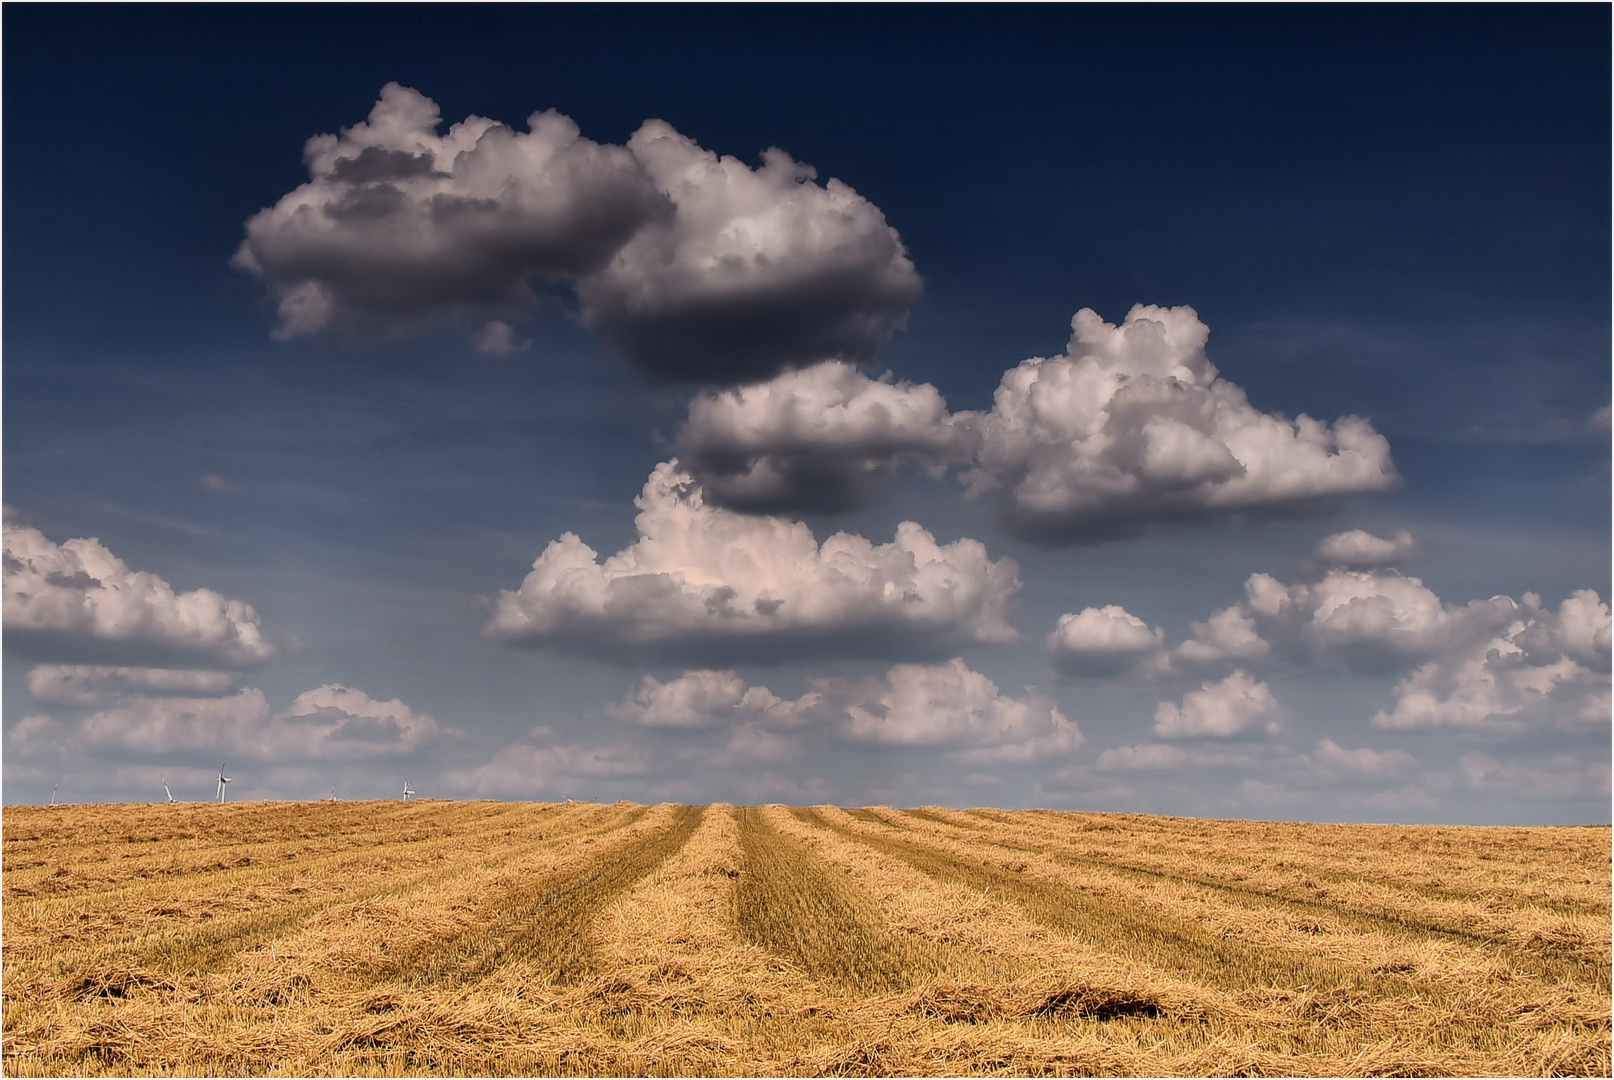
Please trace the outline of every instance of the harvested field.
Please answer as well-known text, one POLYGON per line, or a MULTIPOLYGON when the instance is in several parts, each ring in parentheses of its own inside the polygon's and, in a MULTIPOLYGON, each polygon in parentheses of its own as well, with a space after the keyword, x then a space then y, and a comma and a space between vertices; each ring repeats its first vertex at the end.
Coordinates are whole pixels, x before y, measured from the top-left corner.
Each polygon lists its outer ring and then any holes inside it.
POLYGON ((845 1075, 1608 1075, 1610 1071, 1610 829, 1311 825, 1037 811, 332 801, 301 803, 8 807, 3 828, 3 1062, 6 1075, 250 1074, 845 1075))

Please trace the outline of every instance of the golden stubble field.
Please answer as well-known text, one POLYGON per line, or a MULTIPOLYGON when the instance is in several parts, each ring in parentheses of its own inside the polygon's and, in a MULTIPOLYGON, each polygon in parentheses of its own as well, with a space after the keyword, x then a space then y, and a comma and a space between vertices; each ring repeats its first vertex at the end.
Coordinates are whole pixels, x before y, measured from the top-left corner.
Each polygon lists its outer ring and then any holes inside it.
POLYGON ((3 820, 3 1062, 6 1075, 181 1074, 1012 1074, 1603 1075, 1610 1074, 1610 829, 1291 825, 1089 813, 598 804, 329 802, 7 808, 3 820))

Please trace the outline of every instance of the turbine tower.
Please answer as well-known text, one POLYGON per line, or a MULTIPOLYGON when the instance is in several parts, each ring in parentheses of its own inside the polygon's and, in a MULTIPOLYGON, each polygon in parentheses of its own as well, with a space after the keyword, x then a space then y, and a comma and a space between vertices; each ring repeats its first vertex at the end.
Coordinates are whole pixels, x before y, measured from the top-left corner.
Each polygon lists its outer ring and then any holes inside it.
POLYGON ((217 800, 221 805, 226 801, 225 794, 225 786, 232 780, 224 774, 224 767, 227 763, 227 759, 221 763, 221 769, 218 779, 217 800))
POLYGON ((53 807, 57 805, 57 791, 59 787, 59 784, 53 786, 50 804, 53 807))
POLYGON ((411 786, 407 778, 404 782, 402 795, 403 801, 410 801, 415 793, 411 786))
POLYGON ((160 776, 160 780, 164 788, 168 803, 173 803, 176 801, 173 796, 168 786, 164 777, 160 776))

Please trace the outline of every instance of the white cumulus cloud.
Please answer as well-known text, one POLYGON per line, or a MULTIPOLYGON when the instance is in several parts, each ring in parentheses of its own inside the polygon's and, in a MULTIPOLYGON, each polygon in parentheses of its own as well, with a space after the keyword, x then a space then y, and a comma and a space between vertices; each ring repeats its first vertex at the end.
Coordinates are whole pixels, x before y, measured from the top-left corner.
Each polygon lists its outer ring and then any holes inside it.
POLYGON ((354 757, 407 753, 440 740, 447 732, 434 717, 417 711, 397 699, 377 700, 362 691, 339 684, 327 684, 299 695, 290 706, 275 716, 264 738, 273 753, 315 758, 354 757))
POLYGON ((1572 729, 1605 726, 1610 723, 1609 609, 1592 590, 1580 590, 1562 603, 1556 613, 1543 608, 1532 594, 1518 604, 1505 597, 1491 602, 1498 608, 1506 600, 1508 620, 1496 633, 1481 635, 1416 668, 1395 687, 1390 705, 1374 717, 1374 725, 1388 729, 1453 728, 1514 728, 1549 725, 1572 729))
POLYGON ((1153 661, 1157 664, 1164 655, 1164 632, 1158 627, 1150 628, 1146 622, 1117 605, 1087 607, 1080 612, 1061 614, 1054 630, 1047 639, 1047 648, 1054 667, 1062 673, 1075 676, 1107 676, 1138 670, 1153 661))
POLYGON ((839 655, 859 656, 944 654, 958 645, 1010 642, 1018 636, 1006 619, 1007 600, 1020 586, 1013 560, 990 560, 982 543, 967 538, 943 545, 917 523, 901 522, 891 543, 879 544, 842 531, 819 544, 805 524, 778 518, 747 516, 707 505, 700 487, 672 461, 657 466, 637 500, 637 541, 604 561, 575 535, 567 533, 544 549, 518 590, 500 593, 484 633, 512 645, 551 646, 617 659, 640 654, 686 657, 744 652, 763 658, 839 655))
POLYGON ((704 391, 693 400, 675 446, 680 462, 702 485, 708 502, 748 512, 841 511, 866 503, 880 485, 894 477, 901 462, 909 460, 937 469, 969 458, 972 434, 949 415, 943 398, 934 386, 867 377, 846 361, 831 361, 783 374, 767 382, 721 391, 704 391))
POLYGON ((1259 660, 1271 653, 1271 645, 1261 635, 1250 612, 1238 604, 1213 614, 1207 621, 1191 623, 1192 638, 1182 642, 1172 651, 1172 660, 1177 666, 1206 667, 1228 662, 1246 662, 1259 660))
POLYGON ((238 670, 260 666, 277 655, 276 645, 265 636, 253 607, 205 588, 179 594, 158 575, 131 569, 94 538, 75 538, 56 545, 35 528, 6 523, 3 532, 3 613, 7 647, 45 660, 130 666, 167 665, 238 670))
POLYGON ((1281 707, 1265 683, 1257 680, 1241 670, 1235 670, 1222 681, 1205 683, 1200 689, 1186 693, 1180 705, 1162 701, 1156 709, 1154 729, 1157 736, 1169 739, 1204 738, 1226 738, 1249 734, 1276 735, 1281 728, 1279 721, 1281 707))
POLYGON ((990 411, 968 415, 982 438, 978 458, 967 478, 973 492, 997 491, 1010 526, 1024 538, 1049 544, 1132 533, 1151 521, 1199 519, 1228 512, 1304 508, 1348 494, 1386 489, 1398 481, 1387 441, 1364 418, 1344 417, 1330 424, 1301 415, 1293 419, 1256 410, 1239 387, 1221 377, 1204 352, 1208 329, 1191 309, 1137 305, 1117 327, 1085 308, 1072 319, 1073 334, 1065 355, 1027 360, 1004 375, 990 411))
POLYGON ((608 710, 618 719, 648 727, 695 729, 759 721, 776 726, 790 726, 801 712, 795 704, 783 701, 765 687, 748 687, 734 671, 692 670, 665 684, 650 675, 643 676, 639 687, 622 702, 608 710))

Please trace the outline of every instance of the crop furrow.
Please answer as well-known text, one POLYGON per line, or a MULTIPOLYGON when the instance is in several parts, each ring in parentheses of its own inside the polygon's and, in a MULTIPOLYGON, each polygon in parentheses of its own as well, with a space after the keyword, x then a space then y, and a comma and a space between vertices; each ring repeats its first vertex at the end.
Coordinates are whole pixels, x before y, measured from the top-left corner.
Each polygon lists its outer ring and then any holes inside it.
MULTIPOLYGON (((996 866, 973 856, 890 835, 860 832, 809 808, 792 811, 804 821, 855 840, 902 861, 936 880, 957 883, 1014 904, 1030 919, 1053 930, 1079 938, 1089 938, 1108 952, 1225 989, 1274 986, 1353 986, 1362 976, 1336 964, 1275 949, 1253 947, 1212 933, 1191 922, 996 866)), ((850 810, 849 815, 893 830, 892 826, 873 812, 850 810)))
MULTIPOLYGON (((1606 987, 1610 984, 1610 966, 1599 958, 1577 955, 1568 947, 1543 946, 1540 952, 1522 949, 1499 933, 1468 928, 1386 907, 1370 908, 1343 900, 1329 901, 1297 896, 1282 891, 1236 885, 1212 876, 1173 872, 1097 855, 1088 855, 990 835, 985 841, 1008 851, 1037 854, 1069 867, 1098 869, 1144 881, 1157 881, 1203 889, 1249 911, 1286 910, 1297 916, 1324 915, 1362 929, 1375 929, 1433 937, 1484 950, 1504 959, 1522 971, 1552 981, 1564 980, 1606 987)), ((870 812, 869 820, 900 828, 900 823, 870 812)))
POLYGON ((759 808, 747 807, 737 809, 743 868, 733 895, 735 925, 746 940, 797 963, 811 978, 862 992, 884 992, 914 986, 949 966, 943 950, 927 942, 891 933, 873 900, 807 846, 771 826, 759 808))
POLYGON ((471 851, 424 870, 364 886, 351 886, 307 899, 211 920, 209 925, 176 933, 161 942, 135 952, 136 963, 168 970, 204 970, 215 966, 224 958, 270 941, 330 909, 394 895, 404 896, 432 882, 457 876, 472 865, 489 870, 518 860, 538 850, 620 830, 642 815, 643 808, 635 808, 606 823, 590 824, 586 815, 577 828, 557 833, 546 832, 544 837, 519 846, 506 847, 491 855, 486 851, 471 851))
MULTIPOLYGON (((606 849, 580 873, 572 868, 524 885, 494 902, 495 916, 454 937, 438 939, 416 954, 396 958, 397 971, 414 984, 473 981, 505 965, 522 964, 546 980, 569 984, 594 969, 594 958, 585 929, 599 908, 643 878, 684 845, 699 825, 705 807, 678 806, 668 827, 640 843, 625 842, 606 849)), ((648 809, 640 806, 634 820, 648 809)))

